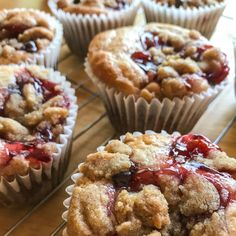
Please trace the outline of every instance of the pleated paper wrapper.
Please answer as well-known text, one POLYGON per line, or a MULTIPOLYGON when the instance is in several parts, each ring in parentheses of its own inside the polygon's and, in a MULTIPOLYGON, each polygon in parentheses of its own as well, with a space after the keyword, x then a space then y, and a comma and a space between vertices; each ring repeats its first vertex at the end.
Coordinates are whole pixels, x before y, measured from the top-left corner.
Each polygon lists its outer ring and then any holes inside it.
POLYGON ((190 132, 199 119, 206 110, 210 104, 227 85, 227 81, 221 83, 200 94, 195 94, 191 96, 186 96, 181 99, 177 97, 173 99, 165 98, 162 101, 157 98, 153 98, 149 104, 143 97, 136 98, 134 95, 125 95, 114 88, 109 87, 98 79, 93 73, 91 68, 88 62, 85 62, 85 70, 89 77, 98 88, 101 97, 103 101, 112 124, 119 133, 138 131, 143 132, 146 130, 152 130, 158 132, 165 130, 170 133, 174 131, 178 131, 184 134, 190 132))
POLYGON ((63 24, 65 35, 64 35, 67 43, 72 52, 82 57, 85 57, 88 49, 89 44, 95 35, 101 32, 106 30, 118 28, 124 26, 132 25, 134 22, 136 14, 140 4, 140 0, 134 0, 130 6, 121 10, 117 11, 112 11, 107 14, 96 15, 94 14, 89 15, 89 14, 84 15, 80 14, 73 14, 69 13, 57 8, 56 0, 49 0, 48 5, 52 12, 60 21, 63 24))
POLYGON ((146 15, 147 22, 156 22, 172 24, 180 26, 185 28, 194 29, 202 33, 205 37, 210 38, 215 28, 220 17, 225 9, 226 3, 224 2, 213 5, 190 8, 185 8, 181 7, 177 8, 174 6, 169 6, 166 4, 163 5, 152 0, 142 0, 142 4, 146 15))
MULTIPOLYGON (((62 219, 66 222, 67 222, 68 211, 70 206, 71 197, 73 193, 73 190, 75 186, 75 184, 79 178, 83 177, 83 174, 79 172, 77 172, 71 176, 73 183, 72 185, 67 186, 65 190, 69 197, 64 200, 63 203, 63 204, 66 209, 66 211, 64 211, 62 215, 62 219)), ((147 130, 143 133, 136 131, 132 133, 134 137, 136 137, 140 136, 145 133, 146 134, 155 134, 157 133, 151 130, 147 130)), ((106 146, 99 146, 97 149, 97 151, 104 151, 105 147, 106 146)), ((65 236, 69 236, 67 232, 67 226, 63 231, 62 235, 65 236)), ((121 135, 119 139, 120 139, 121 142, 123 142, 125 135, 121 135)), ((161 133, 163 135, 168 135, 168 133, 166 131, 162 130, 161 133)), ((176 135, 180 134, 177 132, 175 132, 171 135, 176 135)), ((109 144, 112 140, 108 142, 109 144)), ((81 164, 78 167, 79 170, 79 167, 81 164)))
MULTIPOLYGON (((69 160, 71 148, 72 140, 73 129, 76 121, 77 111, 78 107, 76 103, 77 100, 74 94, 75 92, 71 85, 60 73, 55 71, 52 69, 48 69, 49 73, 49 81, 56 83, 61 84, 65 95, 69 98, 70 104, 68 117, 66 119, 64 126, 64 130, 62 134, 60 134, 58 143, 53 143, 56 147, 56 152, 52 156, 52 161, 49 163, 42 163, 39 169, 29 167, 28 173, 24 176, 16 175, 12 181, 9 181, 2 176, 0 178, 0 204, 9 207, 13 207, 18 206, 24 204, 30 204, 35 203, 42 199, 47 194, 61 181, 69 160)), ((46 69, 43 66, 42 69, 46 69)), ((23 65, 20 67, 24 67, 23 65)))

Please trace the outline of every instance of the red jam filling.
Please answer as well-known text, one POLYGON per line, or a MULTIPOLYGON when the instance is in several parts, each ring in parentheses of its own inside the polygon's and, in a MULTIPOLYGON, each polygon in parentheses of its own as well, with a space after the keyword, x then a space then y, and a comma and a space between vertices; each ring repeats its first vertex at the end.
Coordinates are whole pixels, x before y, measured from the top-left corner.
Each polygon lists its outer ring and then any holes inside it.
MULTIPOLYGON (((6 31, 7 33, 7 38, 17 38, 19 34, 21 34, 30 27, 21 23, 20 24, 12 25, 7 25, 3 27, 0 27, 0 31, 6 31)), ((37 52, 38 50, 36 43, 34 41, 30 40, 30 41, 25 42, 21 48, 20 49, 21 50, 25 50, 26 52, 33 53, 37 52)), ((14 48, 17 50, 19 50, 18 48, 14 48)))
POLYGON ((128 2, 125 0, 116 0, 117 5, 113 7, 109 5, 107 5, 105 6, 114 10, 121 10, 127 7, 128 6, 128 2))
POLYGON ((220 196, 220 207, 225 208, 231 202, 236 200, 236 182, 230 173, 220 172, 208 167, 201 163, 196 162, 193 160, 194 156, 198 156, 206 158, 211 150, 220 150, 218 146, 214 144, 208 139, 201 135, 196 135, 190 134, 178 137, 173 143, 170 149, 169 156, 170 158, 157 168, 155 166, 151 167, 139 167, 136 165, 132 166, 129 171, 118 173, 112 177, 113 183, 116 188, 126 188, 132 191, 138 191, 144 185, 152 184, 160 187, 160 178, 166 175, 177 178, 182 185, 190 175, 196 174, 201 176, 214 185, 220 196))
POLYGON ((206 158, 210 151, 213 150, 220 150, 220 148, 216 145, 212 143, 209 139, 201 135, 189 134, 188 135, 184 135, 177 138, 173 143, 169 155, 173 157, 174 159, 180 157, 184 157, 184 161, 193 159, 195 155, 196 156, 199 156, 205 158, 206 158))
POLYGON ((108 186, 107 189, 106 193, 109 199, 107 206, 106 205, 108 216, 111 216, 113 212, 114 204, 116 195, 116 191, 113 186, 108 186))
POLYGON ((36 161, 39 162, 46 162, 46 163, 51 161, 51 157, 48 153, 47 154, 43 148, 38 147, 40 143, 34 142, 25 143, 19 142, 13 142, 0 139, 0 166, 3 166, 8 164, 14 156, 18 156, 19 155, 24 157, 24 158, 34 162, 36 161))
POLYGON ((160 178, 165 175, 172 176, 178 179, 180 183, 184 183, 189 176, 193 174, 197 174, 203 177, 207 180, 214 185, 218 192, 220 197, 220 207, 223 208, 227 207, 228 204, 233 201, 236 201, 236 182, 229 174, 216 171, 208 167, 203 164, 193 162, 189 162, 184 164, 174 163, 169 164, 162 168, 157 170, 153 169, 143 169, 137 170, 133 176, 132 180, 130 183, 130 187, 131 191, 138 191, 142 185, 154 184, 152 185, 160 186, 160 178))
MULTIPOLYGON (((131 55, 131 57, 135 63, 136 62, 139 67, 147 74, 149 81, 149 82, 154 80, 158 82, 157 70, 158 66, 162 63, 163 59, 161 58, 157 62, 155 57, 155 63, 154 61, 148 50, 152 47, 159 48, 161 48, 165 46, 171 46, 168 42, 164 42, 158 37, 158 33, 146 31, 140 37, 140 41, 143 48, 143 51, 139 51, 135 52, 131 55)), ((229 68, 227 64, 226 56, 222 52, 222 54, 225 58, 224 63, 220 66, 222 66, 221 70, 216 72, 210 73, 202 73, 201 77, 207 79, 209 83, 214 84, 219 84, 225 79, 229 72, 229 68)), ((214 47, 210 45, 203 45, 198 47, 197 48, 197 52, 193 55, 193 59, 197 61, 201 61, 202 59, 202 54, 208 49, 214 47)), ((185 56, 185 48, 181 49, 183 50, 177 52, 180 56, 184 58, 185 56)), ((186 82, 186 86, 188 88, 186 89, 191 88, 191 83, 186 82)))
MULTIPOLYGON (((4 135, 0 138, 0 165, 7 165, 13 156, 20 155, 26 159, 33 163, 40 161, 44 162, 48 162, 52 159, 45 151, 45 150, 39 147, 39 145, 49 141, 56 141, 53 132, 54 124, 48 124, 42 128, 39 126, 29 128, 32 134, 36 137, 34 141, 30 142, 26 142, 6 141, 4 135)), ((58 95, 62 95, 64 99, 58 103, 52 105, 56 106, 68 108, 70 105, 69 98, 64 95, 62 91, 57 88, 57 84, 50 81, 45 80, 32 76, 28 70, 24 69, 15 75, 16 77, 16 84, 8 86, 8 88, 0 88, 0 116, 5 116, 4 111, 5 105, 10 95, 11 94, 15 93, 19 94, 23 96, 23 88, 25 84, 32 84, 37 92, 43 95, 43 103, 54 97, 58 95)), ((63 119, 59 121, 59 124, 62 124, 66 121, 63 119)))
POLYGON ((57 89, 57 84, 47 80, 37 78, 31 75, 31 74, 28 70, 24 69, 22 70, 16 74, 16 84, 18 85, 21 95, 24 85, 29 83, 33 85, 35 89, 38 93, 42 93, 44 98, 44 103, 53 97, 63 94, 62 93, 62 91, 57 89))

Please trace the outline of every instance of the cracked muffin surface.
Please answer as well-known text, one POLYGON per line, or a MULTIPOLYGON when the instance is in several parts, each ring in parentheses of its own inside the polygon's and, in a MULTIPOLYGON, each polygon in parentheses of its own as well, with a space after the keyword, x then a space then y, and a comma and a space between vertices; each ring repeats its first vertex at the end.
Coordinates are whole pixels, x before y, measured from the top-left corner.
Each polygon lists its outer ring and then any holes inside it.
POLYGON ((2 65, 0 68, 0 175, 5 177, 10 178, 16 174, 25 175, 29 167, 38 168, 44 163, 50 163, 53 159, 53 155, 56 151, 55 144, 60 142, 60 135, 64 133, 64 125, 69 114, 70 102, 61 85, 48 79, 50 71, 44 68, 36 66, 16 67, 2 65))
POLYGON ((45 16, 45 15, 39 12, 28 10, 19 11, 14 10, 10 10, 5 12, 3 11, 0 12, 0 64, 17 64, 21 62, 28 62, 32 61, 33 54, 38 53, 46 49, 50 45, 54 38, 56 29, 52 25, 45 16))
POLYGON ((98 15, 103 14, 107 14, 112 11, 116 11, 124 9, 128 7, 132 2, 132 0, 84 0, 80 1, 74 0, 59 0, 57 3, 58 8, 63 10, 64 11, 69 13, 82 14, 94 14, 98 15))
POLYGON ((113 140, 101 150, 93 154, 88 155, 86 159, 79 167, 79 171, 82 175, 77 180, 74 186, 67 218, 67 235, 72 236, 94 235, 147 236, 170 236, 189 235, 194 236, 203 235, 207 236, 218 235, 227 235, 232 236, 236 234, 236 182, 235 178, 236 160, 228 156, 217 146, 204 136, 194 134, 182 135, 178 133, 168 134, 163 132, 159 134, 153 133, 134 135, 127 133, 121 140, 113 140))
POLYGON ((155 97, 161 100, 165 98, 172 99, 176 97, 182 98, 188 96, 205 92, 224 81, 228 75, 229 69, 226 55, 217 48, 211 45, 208 40, 203 37, 197 31, 184 29, 177 26, 156 23, 152 23, 141 27, 126 27, 101 33, 96 36, 92 41, 89 47, 88 58, 88 65, 91 71, 96 78, 110 87, 114 88, 126 95, 133 94, 137 97, 142 97, 149 102, 155 97))
POLYGON ((192 8, 197 7, 201 7, 215 5, 226 1, 224 0, 154 0, 154 1, 163 5, 166 4, 169 6, 182 7, 186 8, 188 7, 192 8))

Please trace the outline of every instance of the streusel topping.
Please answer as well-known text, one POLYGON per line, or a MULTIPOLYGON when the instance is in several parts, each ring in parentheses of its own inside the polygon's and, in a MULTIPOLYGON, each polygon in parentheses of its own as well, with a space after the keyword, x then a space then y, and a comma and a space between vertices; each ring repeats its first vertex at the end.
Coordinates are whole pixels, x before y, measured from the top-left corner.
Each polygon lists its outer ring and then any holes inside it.
POLYGON ((46 49, 52 41, 54 37, 55 31, 47 20, 42 14, 33 11, 27 10, 29 11, 10 11, 6 14, 1 14, 0 23, 0 64, 6 64, 23 62, 32 60, 32 54, 37 53, 41 51, 46 49))
POLYGON ((162 5, 167 4, 170 6, 174 6, 178 8, 181 7, 187 8, 188 7, 192 8, 197 7, 201 7, 215 5, 223 2, 226 0, 153 0, 156 2, 162 4, 162 5))
POLYGON ((127 132, 123 141, 113 140, 101 151, 87 156, 86 160, 80 167, 80 172, 84 175, 76 181, 69 209, 67 231, 69 235, 110 235, 131 236, 157 235, 170 236, 189 235, 194 236, 203 235, 207 236, 216 235, 236 235, 236 182, 235 178, 236 160, 227 156, 220 148, 204 136, 192 134, 182 136, 178 134, 168 135, 164 133, 160 134, 147 134, 136 137, 127 132))
POLYGON ((83 0, 79 1, 75 0, 59 0, 57 3, 58 8, 59 8, 66 12, 78 14, 97 14, 95 15, 103 14, 107 14, 110 10, 115 11, 124 9, 130 5, 132 1, 133 0, 83 0))
POLYGON ((39 166, 41 162, 50 162, 52 159, 52 153, 55 152, 55 142, 59 142, 59 137, 64 131, 64 125, 69 113, 70 102, 68 97, 64 93, 63 88, 58 84, 48 80, 48 70, 36 66, 20 67, 0 66, 0 154, 0 174, 5 175, 9 175, 16 170, 12 166, 16 161, 18 166, 25 166, 25 168, 17 168, 21 174, 30 165, 35 167, 39 166))
POLYGON ((94 75, 100 80, 109 86, 113 87, 125 94, 132 94, 143 97, 149 102, 155 97, 162 99, 166 97, 171 99, 175 97, 181 98, 187 95, 199 94, 220 83, 225 79, 229 71, 226 55, 217 48, 211 45, 208 41, 197 32, 193 30, 188 30, 175 26, 153 23, 142 27, 127 27, 98 34, 90 44, 88 56, 88 61, 94 75))

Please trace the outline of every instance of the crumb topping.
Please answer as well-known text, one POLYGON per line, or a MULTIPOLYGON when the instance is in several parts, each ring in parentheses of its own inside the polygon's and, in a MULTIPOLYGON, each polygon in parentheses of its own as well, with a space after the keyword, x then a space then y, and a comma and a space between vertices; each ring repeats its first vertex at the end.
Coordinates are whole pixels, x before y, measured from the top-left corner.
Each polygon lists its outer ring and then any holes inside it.
POLYGON ((39 167, 41 162, 47 163, 52 161, 52 155, 55 151, 55 143, 59 142, 59 136, 63 133, 65 121, 69 114, 69 109, 70 103, 68 98, 59 84, 53 82, 48 80, 48 71, 35 66, 21 67, 0 66, 0 78, 1 84, 0 89, 1 93, 0 98, 0 174, 5 175, 13 175, 15 170, 14 167, 14 163, 18 163, 23 160, 24 163, 28 163, 28 166, 39 167))
POLYGON ((27 61, 31 60, 32 54, 39 52, 43 50, 49 46, 54 37, 55 31, 45 17, 36 12, 28 10, 30 11, 10 11, 6 14, 2 14, 2 16, 0 19, 0 64, 7 64, 14 63, 16 64, 23 61, 27 61))
POLYGON ((188 8, 188 7, 192 8, 197 7, 197 8, 199 7, 210 6, 218 4, 224 2, 224 0, 154 0, 154 1, 163 5, 167 4, 169 6, 174 6, 178 8, 181 7, 188 8))
POLYGON ((115 88, 125 94, 133 94, 138 97, 140 96, 150 102, 155 97, 161 100, 166 97, 172 99, 176 97, 181 98, 204 92, 225 80, 229 72, 229 68, 226 55, 217 48, 212 45, 196 31, 192 30, 187 30, 179 27, 162 24, 153 23, 142 27, 129 27, 101 33, 94 38, 89 48, 88 60, 91 67, 92 71, 97 78, 109 86, 115 88))
POLYGON ((57 3, 58 8, 61 9, 66 12, 78 14, 94 14, 98 15, 103 14, 107 14, 110 10, 116 11, 124 9, 128 7, 132 2, 132 0, 83 0, 79 1, 75 0, 59 0, 57 3))
POLYGON ((127 133, 122 141, 114 140, 107 145, 104 150, 88 156, 84 163, 80 167, 80 172, 84 175, 78 179, 73 192, 69 210, 67 230, 69 235, 132 235, 162 235, 166 236, 173 235, 190 235, 197 236, 202 234, 207 236, 215 235, 217 229, 220 234, 233 236, 235 232, 236 182, 234 178, 236 169, 236 160, 228 156, 217 146, 204 136, 192 134, 182 136, 178 134, 169 135, 165 133, 159 134, 146 134, 137 136, 127 133), (93 211, 98 209, 102 210, 103 218, 93 218, 93 211), (81 195, 86 195, 86 199, 81 200, 81 195), (96 224, 96 230, 91 223, 96 224), (106 199, 105 204, 101 199, 106 199), (228 163, 228 169, 225 164, 228 163))

